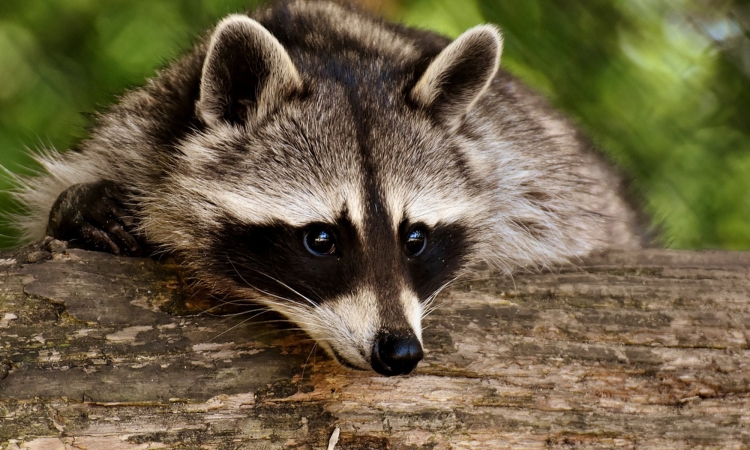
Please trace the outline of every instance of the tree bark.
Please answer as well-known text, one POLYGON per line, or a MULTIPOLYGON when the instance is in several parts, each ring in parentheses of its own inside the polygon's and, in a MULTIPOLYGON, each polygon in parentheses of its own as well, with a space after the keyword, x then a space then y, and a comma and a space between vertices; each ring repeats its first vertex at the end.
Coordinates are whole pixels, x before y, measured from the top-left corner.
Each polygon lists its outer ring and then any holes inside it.
POLYGON ((602 255, 550 273, 516 275, 513 279, 484 271, 440 294, 441 307, 425 321, 426 357, 413 375, 391 378, 341 368, 316 348, 303 334, 279 323, 276 315, 252 313, 229 304, 208 311, 217 301, 185 287, 177 265, 64 248, 54 241, 0 254, 0 445, 8 449, 134 449, 159 448, 254 449, 327 449, 335 428, 341 431, 335 449, 664 448, 749 448, 750 436, 750 253, 650 250, 602 255))

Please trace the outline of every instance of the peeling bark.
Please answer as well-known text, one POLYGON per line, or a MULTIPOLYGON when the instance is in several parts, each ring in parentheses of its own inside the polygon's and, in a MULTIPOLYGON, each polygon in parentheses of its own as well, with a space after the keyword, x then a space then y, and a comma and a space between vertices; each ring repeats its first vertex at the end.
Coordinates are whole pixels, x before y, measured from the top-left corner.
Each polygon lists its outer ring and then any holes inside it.
POLYGON ((443 306, 425 321, 426 356, 414 375, 390 378, 342 369, 314 347, 304 335, 278 323, 278 316, 260 315, 229 305, 201 314, 213 305, 211 297, 187 290, 176 265, 62 248, 47 244, 0 254, 0 445, 8 449, 122 449, 167 448, 246 449, 325 449, 336 426, 342 431, 336 449, 561 448, 749 448, 750 436, 750 253, 651 250, 603 255, 553 273, 519 275, 512 279, 486 272, 441 294, 443 306))

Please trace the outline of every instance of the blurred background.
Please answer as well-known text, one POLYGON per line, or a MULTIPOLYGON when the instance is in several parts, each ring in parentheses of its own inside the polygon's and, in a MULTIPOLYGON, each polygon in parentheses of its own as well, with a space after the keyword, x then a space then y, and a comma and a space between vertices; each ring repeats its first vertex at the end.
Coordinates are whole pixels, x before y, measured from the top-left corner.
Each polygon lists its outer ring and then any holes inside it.
MULTIPOLYGON (((473 25, 489 21, 500 25, 506 37, 502 65, 551 100, 556 107, 566 112, 625 173, 659 230, 663 244, 677 248, 750 249, 750 1, 705 0, 359 0, 367 8, 387 17, 455 37, 473 25)), ((200 33, 228 13, 252 8, 253 0, 1 0, 0 5, 0 164, 15 173, 31 173, 36 167, 29 154, 42 146, 64 149, 84 137, 90 113, 115 100, 126 88, 140 85, 159 68, 188 48, 200 33)), ((0 173, 0 212, 14 209, 9 200, 10 177, 0 173)), ((0 225, 0 248, 12 245, 13 231, 0 225)))

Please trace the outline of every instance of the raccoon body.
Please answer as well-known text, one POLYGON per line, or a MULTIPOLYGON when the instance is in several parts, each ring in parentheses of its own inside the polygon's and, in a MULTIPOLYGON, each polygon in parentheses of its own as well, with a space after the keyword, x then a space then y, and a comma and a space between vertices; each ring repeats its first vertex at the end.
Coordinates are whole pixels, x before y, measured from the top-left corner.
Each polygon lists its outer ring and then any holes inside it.
POLYGON ((550 266, 606 248, 634 248, 641 244, 635 225, 636 215, 619 193, 619 177, 577 137, 575 130, 516 80, 498 69, 503 39, 492 25, 474 27, 452 42, 433 33, 391 24, 336 3, 285 1, 246 15, 229 15, 189 53, 98 117, 90 138, 65 155, 49 152, 40 158, 48 174, 27 181, 17 196, 29 212, 19 223, 29 239, 51 234, 86 248, 126 254, 166 251, 176 254, 195 277, 216 292, 259 302, 289 317, 342 364, 391 376, 410 372, 423 356, 421 322, 435 293, 477 263, 484 262, 508 272, 520 267, 550 266))

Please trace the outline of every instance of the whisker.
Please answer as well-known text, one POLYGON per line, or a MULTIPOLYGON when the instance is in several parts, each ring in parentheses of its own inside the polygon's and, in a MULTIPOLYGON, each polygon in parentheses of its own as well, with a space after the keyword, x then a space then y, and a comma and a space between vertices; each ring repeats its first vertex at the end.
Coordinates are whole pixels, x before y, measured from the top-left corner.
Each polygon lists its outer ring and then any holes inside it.
POLYGON ((318 345, 317 341, 316 341, 307 357, 303 366, 303 370, 302 372, 301 379, 304 380, 304 376, 310 357, 314 353, 318 346, 318 345))
POLYGON ((252 319, 252 317, 251 317, 241 321, 241 322, 237 324, 222 332, 210 339, 210 341, 213 341, 217 339, 227 333, 228 333, 233 330, 246 323, 252 319))
POLYGON ((441 306, 446 303, 442 303, 438 305, 434 305, 433 303, 435 299, 442 291, 461 277, 461 274, 448 281, 441 286, 432 293, 423 304, 423 310, 421 318, 422 320, 441 306))
MULTIPOLYGON (((314 307, 318 307, 318 304, 309 298, 299 292, 280 280, 274 277, 259 270, 255 269, 250 269, 257 273, 267 277, 272 280, 278 283, 307 302, 314 307)), ((257 288, 247 281, 240 273, 230 258, 227 258, 228 261, 241 280, 250 287, 262 293, 284 300, 295 303, 293 300, 275 295, 264 291, 257 288)))
POLYGON ((214 306, 200 312, 199 315, 203 316, 216 317, 232 317, 239 316, 256 312, 262 310, 262 313, 272 312, 273 310, 266 306, 247 303, 246 302, 242 303, 228 303, 214 306), (232 313, 228 312, 224 313, 214 313, 210 311, 212 311, 228 305, 233 306, 252 306, 252 308, 248 308, 241 311, 232 313))
POLYGON ((285 283, 278 279, 270 275, 256 269, 251 269, 255 272, 267 277, 276 282, 309 303, 312 307, 318 307, 318 304, 306 296, 302 294, 285 283))

